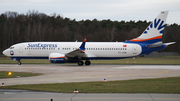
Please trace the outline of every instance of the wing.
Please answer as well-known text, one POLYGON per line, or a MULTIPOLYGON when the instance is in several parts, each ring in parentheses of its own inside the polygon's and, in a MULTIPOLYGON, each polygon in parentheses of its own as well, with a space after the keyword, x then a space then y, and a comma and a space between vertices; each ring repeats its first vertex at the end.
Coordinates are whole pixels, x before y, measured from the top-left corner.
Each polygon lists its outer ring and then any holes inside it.
POLYGON ((66 54, 65 55, 66 57, 71 58, 77 58, 81 60, 82 56, 84 58, 88 58, 87 54, 85 54, 85 50, 86 38, 85 38, 80 47, 77 49, 66 54))

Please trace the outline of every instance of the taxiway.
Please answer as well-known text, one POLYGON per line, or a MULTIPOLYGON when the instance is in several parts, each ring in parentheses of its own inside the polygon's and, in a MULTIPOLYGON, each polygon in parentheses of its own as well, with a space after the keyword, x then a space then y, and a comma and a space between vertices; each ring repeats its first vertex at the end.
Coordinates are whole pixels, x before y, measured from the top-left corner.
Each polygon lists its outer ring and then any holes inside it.
POLYGON ((14 64, 1 64, 0 67, 0 71, 22 72, 30 72, 41 73, 44 75, 30 77, 10 78, 6 79, 2 79, 1 78, 0 83, 4 83, 6 85, 11 85, 30 84, 51 83, 56 83, 73 82, 77 82, 96 81, 103 81, 105 78, 107 81, 120 80, 140 79, 153 78, 174 77, 180 76, 180 66, 178 65, 100 65, 82 66, 70 65, 50 64, 41 64, 35 65, 27 64, 19 65, 21 66, 14 64))

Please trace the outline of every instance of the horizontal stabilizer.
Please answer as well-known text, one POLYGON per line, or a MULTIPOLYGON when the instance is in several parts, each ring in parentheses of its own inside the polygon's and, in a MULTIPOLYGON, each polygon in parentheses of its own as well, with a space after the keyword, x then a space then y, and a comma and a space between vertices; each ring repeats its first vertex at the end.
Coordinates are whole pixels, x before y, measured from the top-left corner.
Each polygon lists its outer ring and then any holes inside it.
POLYGON ((172 44, 177 43, 175 42, 171 42, 167 43, 163 43, 166 47, 172 44))
POLYGON ((154 48, 154 47, 158 47, 162 46, 162 41, 156 43, 154 43, 150 45, 147 45, 147 47, 154 48))

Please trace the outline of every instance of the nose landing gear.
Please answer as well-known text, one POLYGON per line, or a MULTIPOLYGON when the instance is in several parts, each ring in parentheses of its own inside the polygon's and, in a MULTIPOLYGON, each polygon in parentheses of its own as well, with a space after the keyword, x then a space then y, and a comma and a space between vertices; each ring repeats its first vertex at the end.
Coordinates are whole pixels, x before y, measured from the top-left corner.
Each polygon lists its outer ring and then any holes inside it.
MULTIPOLYGON (((16 58, 17 62, 18 60, 18 65, 19 65, 23 64, 21 63, 19 58, 16 58)), ((14 58, 13 60, 15 60, 14 58)))
POLYGON ((19 60, 18 63, 18 65, 21 65, 22 64, 19 60))

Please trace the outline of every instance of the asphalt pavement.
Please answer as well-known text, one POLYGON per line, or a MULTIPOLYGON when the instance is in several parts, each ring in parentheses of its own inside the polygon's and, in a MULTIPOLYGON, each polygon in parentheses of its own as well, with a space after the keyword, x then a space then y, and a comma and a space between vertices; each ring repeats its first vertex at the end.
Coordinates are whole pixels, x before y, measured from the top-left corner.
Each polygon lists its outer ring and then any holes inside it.
MULTIPOLYGON (((2 71, 21 72, 29 72, 42 73, 43 75, 31 77, 7 78, 9 79, 0 79, 0 83, 4 83, 6 87, 7 86, 10 85, 25 84, 29 84, 52 83, 74 82, 97 81, 102 81, 106 78, 107 81, 120 80, 141 79, 152 78, 175 77, 180 76, 180 66, 178 65, 95 65, 87 66, 65 65, 61 65, 57 64, 57 65, 52 64, 44 65, 34 65, 24 64, 20 66, 19 65, 11 64, 12 65, 6 64, 1 64, 0 66, 0 70, 2 71)), ((180 94, 145 94, 125 94, 119 93, 121 94, 107 93, 72 93, 61 93, 43 92, 39 92, 24 90, 14 90, 0 89, 0 101, 180 101, 180 94)))

